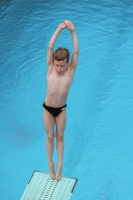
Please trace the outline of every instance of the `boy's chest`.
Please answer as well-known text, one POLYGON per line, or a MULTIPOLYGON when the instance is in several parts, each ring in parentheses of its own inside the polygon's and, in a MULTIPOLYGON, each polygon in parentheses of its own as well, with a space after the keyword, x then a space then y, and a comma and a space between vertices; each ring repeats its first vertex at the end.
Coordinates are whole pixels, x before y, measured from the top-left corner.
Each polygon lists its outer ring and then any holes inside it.
POLYGON ((61 75, 59 75, 54 71, 51 72, 47 74, 47 79, 48 83, 56 83, 57 85, 60 84, 67 85, 71 85, 73 78, 72 74, 71 76, 70 73, 68 71, 61 75))

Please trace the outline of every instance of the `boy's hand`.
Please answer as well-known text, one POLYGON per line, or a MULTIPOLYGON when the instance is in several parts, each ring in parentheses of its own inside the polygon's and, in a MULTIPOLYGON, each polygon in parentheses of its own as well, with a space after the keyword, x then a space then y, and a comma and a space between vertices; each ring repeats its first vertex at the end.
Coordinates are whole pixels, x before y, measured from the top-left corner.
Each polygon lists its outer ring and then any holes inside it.
POLYGON ((75 28, 71 21, 68 20, 64 20, 64 22, 67 27, 70 31, 75 31, 75 28))
POLYGON ((66 28, 67 27, 65 23, 64 22, 62 23, 57 27, 61 30, 62 30, 66 28))

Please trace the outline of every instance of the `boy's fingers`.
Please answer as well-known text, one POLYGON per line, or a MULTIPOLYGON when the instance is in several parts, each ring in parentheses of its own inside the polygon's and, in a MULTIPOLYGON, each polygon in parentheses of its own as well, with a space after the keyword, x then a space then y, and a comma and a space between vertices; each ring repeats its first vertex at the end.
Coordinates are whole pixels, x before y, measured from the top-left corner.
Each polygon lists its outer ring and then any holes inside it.
POLYGON ((68 23, 67 20, 64 20, 64 24, 67 26, 68 23))
POLYGON ((66 23, 64 22, 63 23, 66 27, 66 23))

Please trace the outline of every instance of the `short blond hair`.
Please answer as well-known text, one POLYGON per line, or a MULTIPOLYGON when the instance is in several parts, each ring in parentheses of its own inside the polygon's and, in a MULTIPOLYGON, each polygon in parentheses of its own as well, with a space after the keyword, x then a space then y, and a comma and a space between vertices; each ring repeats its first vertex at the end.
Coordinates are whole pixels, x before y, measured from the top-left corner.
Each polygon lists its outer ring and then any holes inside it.
POLYGON ((58 61, 61 61, 67 59, 67 63, 69 60, 69 58, 70 54, 68 50, 68 49, 60 47, 60 48, 57 49, 54 54, 54 59, 58 61))

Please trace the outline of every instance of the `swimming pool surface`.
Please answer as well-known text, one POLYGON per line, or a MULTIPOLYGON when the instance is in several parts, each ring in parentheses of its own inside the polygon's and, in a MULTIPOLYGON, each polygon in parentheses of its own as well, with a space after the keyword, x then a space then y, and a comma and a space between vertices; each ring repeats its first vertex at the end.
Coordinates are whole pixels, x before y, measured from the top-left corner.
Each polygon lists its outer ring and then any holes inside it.
MULTIPOLYGON (((67 0, 63 1, 49 0, 50 1, 18 0, 4 0, 0 2, 0 114, 0 200, 18 200, 20 199, 32 173, 36 170, 48 172, 45 142, 46 138, 42 118, 42 104, 44 100, 46 92, 46 74, 47 70, 46 59, 47 46, 50 38, 58 24, 65 19, 71 20, 76 27, 80 47, 79 60, 73 83, 70 90, 67 102, 67 127, 65 131, 65 151, 64 158, 63 175, 78 178, 78 182, 71 199, 74 200, 133 200, 133 0, 113 0, 109 1, 105 0, 84 0, 80 2, 67 0)), ((55 48, 62 46, 68 48, 72 52, 71 37, 69 31, 65 30, 58 39, 55 48)), ((53 160, 57 161, 57 156, 55 152, 53 160)))

